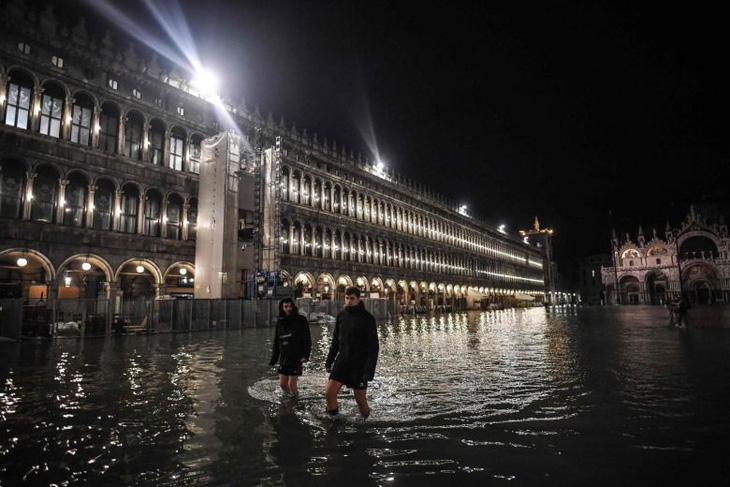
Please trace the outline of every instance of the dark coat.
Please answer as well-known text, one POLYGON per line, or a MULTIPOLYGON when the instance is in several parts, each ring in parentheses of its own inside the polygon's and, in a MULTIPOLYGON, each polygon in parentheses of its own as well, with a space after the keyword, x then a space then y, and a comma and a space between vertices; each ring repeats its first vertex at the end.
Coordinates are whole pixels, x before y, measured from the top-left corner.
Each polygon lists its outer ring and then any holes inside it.
POLYGON ((362 300, 355 307, 346 307, 338 314, 333 334, 332 342, 325 365, 326 369, 334 368, 338 370, 361 371, 362 379, 366 381, 373 380, 379 352, 379 344, 375 319, 364 307, 362 300))
POLYGON ((311 352, 311 337, 308 320, 303 316, 299 315, 297 308, 294 305, 291 315, 287 316, 281 308, 277 321, 270 365, 274 365, 279 361, 281 365, 295 365, 299 364, 302 358, 309 359, 311 352))

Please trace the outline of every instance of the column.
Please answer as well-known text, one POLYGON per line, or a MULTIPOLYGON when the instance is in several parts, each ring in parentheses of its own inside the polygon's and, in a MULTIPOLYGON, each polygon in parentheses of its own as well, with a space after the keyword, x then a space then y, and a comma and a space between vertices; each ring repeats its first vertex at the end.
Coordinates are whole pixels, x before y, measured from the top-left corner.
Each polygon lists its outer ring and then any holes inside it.
POLYGON ((115 188, 115 198, 112 216, 112 227, 113 231, 120 231, 120 217, 122 209, 121 206, 122 198, 124 191, 119 188, 115 188))
POLYGON ((142 153, 142 160, 145 162, 149 162, 149 136, 150 125, 148 121, 145 121, 143 125, 142 153))
POLYGON ((35 85, 33 93, 33 102, 31 108, 30 118, 29 125, 29 132, 37 133, 39 131, 41 114, 42 106, 42 97, 43 89, 39 85, 35 85))
POLYGON ((31 210, 33 191, 33 183, 35 178, 38 174, 31 171, 27 171, 26 174, 26 182, 25 193, 23 201, 23 220, 30 220, 31 216, 31 210))
POLYGON ((118 129, 117 153, 125 156, 124 152, 125 140, 125 125, 126 117, 122 114, 120 114, 118 129))
POLYGON ((99 188, 96 185, 90 184, 88 188, 88 194, 86 208, 86 215, 85 228, 91 228, 93 225, 94 203, 95 199, 95 191, 99 188))
POLYGON ((101 110, 99 106, 94 106, 92 117, 91 147, 95 148, 99 148, 100 130, 100 120, 101 110))
POLYGON ((160 234, 161 238, 167 238, 167 211, 169 202, 167 197, 163 196, 162 202, 161 221, 161 225, 160 234))
POLYGON ((191 166, 190 168, 191 161, 190 157, 191 151, 191 144, 192 138, 189 134, 186 138, 184 148, 183 165, 183 169, 182 167, 183 172, 191 172, 191 166))
MULTIPOLYGON (((9 79, 4 73, 0 73, 0 115, 4 115, 4 111, 5 103, 7 98, 6 91, 6 87, 9 79)), ((4 116, 0 120, 0 124, 4 124, 4 116)))
POLYGON ((170 142, 171 132, 168 128, 164 134, 163 151, 163 155, 161 163, 163 167, 170 167, 169 159, 170 161, 170 142))
POLYGON ((182 209, 182 234, 181 236, 182 240, 188 240, 188 213, 190 206, 188 203, 184 203, 182 209))
POLYGON ((137 234, 142 235, 144 227, 145 215, 144 211, 145 209, 145 204, 147 200, 146 194, 142 193, 139 198, 138 207, 137 231, 137 234))
POLYGON ((59 179, 59 184, 58 203, 56 207, 56 225, 62 225, 63 223, 65 207, 66 207, 65 194, 66 187, 70 181, 66 179, 59 179))
POLYGON ((294 254, 296 253, 294 247, 293 241, 294 235, 294 226, 293 221, 289 226, 288 242, 289 244, 290 254, 294 254))
POLYGON ((70 132, 72 120, 72 106, 75 100, 69 96, 65 97, 65 102, 62 114, 61 139, 66 140, 70 140, 70 132))

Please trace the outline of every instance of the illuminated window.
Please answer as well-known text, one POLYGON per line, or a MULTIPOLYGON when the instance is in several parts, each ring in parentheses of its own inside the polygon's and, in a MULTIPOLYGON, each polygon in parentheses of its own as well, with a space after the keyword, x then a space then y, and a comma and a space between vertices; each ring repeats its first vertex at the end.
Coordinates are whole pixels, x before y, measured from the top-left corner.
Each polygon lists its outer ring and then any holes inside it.
POLYGON ((136 88, 135 87, 132 91, 132 93, 133 97, 137 99, 141 99, 141 92, 136 88))
POLYGON ((184 117, 185 113, 184 107, 178 106, 177 109, 177 114, 184 117))
POLYGON ((29 55, 31 51, 30 45, 22 42, 18 44, 18 48, 21 53, 27 55, 29 55))
POLYGON ((173 131, 173 132, 170 138, 170 155, 169 164, 170 168, 180 171, 182 170, 183 161, 184 143, 184 135, 178 132, 173 131))
POLYGON ((42 103, 40 127, 40 133, 46 135, 57 138, 60 137, 63 107, 64 105, 62 91, 54 86, 53 88, 48 87, 43 94, 42 99, 42 103))
POLYGON ((11 126, 26 130, 28 129, 29 118, 32 89, 30 83, 24 83, 21 81, 22 84, 11 82, 8 84, 7 97, 7 106, 5 120, 5 124, 11 126))
POLYGON ((108 85, 111 89, 116 90, 118 89, 118 84, 117 80, 110 78, 107 83, 108 85))
POLYGON ((60 69, 64 69, 64 59, 60 57, 54 55, 53 57, 52 55, 52 64, 56 67, 60 69))

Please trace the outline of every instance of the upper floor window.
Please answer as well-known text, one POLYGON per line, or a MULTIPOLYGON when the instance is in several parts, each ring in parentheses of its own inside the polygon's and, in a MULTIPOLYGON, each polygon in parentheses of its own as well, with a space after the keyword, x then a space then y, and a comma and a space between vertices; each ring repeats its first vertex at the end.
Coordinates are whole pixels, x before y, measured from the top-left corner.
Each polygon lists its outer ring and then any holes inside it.
POLYGON ((169 167, 176 170, 181 171, 183 165, 184 143, 184 135, 177 129, 171 133, 170 140, 170 150, 169 167))
POLYGON ((134 159, 141 160, 142 156, 143 121, 142 121, 141 116, 135 113, 130 113, 127 118, 124 130, 124 155, 134 159))
POLYGON ((60 57, 54 55, 51 59, 54 66, 60 69, 64 69, 64 59, 60 57))
POLYGON ((659 265, 661 265, 662 261, 661 263, 661 258, 657 258, 656 260, 656 264, 659 265))
POLYGON ((132 91, 132 93, 133 97, 137 99, 141 99, 141 92, 136 88, 135 87, 132 91))
POLYGON ((43 89, 45 90, 42 97, 41 117, 39 130, 41 134, 48 135, 52 137, 59 138, 61 134, 62 117, 64 104, 63 97, 63 91, 55 85, 48 85, 43 89))
POLYGON ((155 100, 155 105, 160 108, 162 108, 164 107, 164 103, 162 98, 158 97, 155 100))
POLYGON ((105 152, 114 153, 118 152, 117 151, 119 126, 119 111, 112 105, 108 103, 102 106, 100 118, 100 123, 98 128, 99 132, 99 148, 105 152))
POLYGON ((118 84, 117 80, 110 78, 109 78, 107 82, 108 86, 109 87, 114 90, 117 90, 118 88, 118 84))
POLYGON ((162 123, 157 120, 153 120, 150 125, 150 128, 148 136, 149 148, 149 154, 150 162, 156 165, 162 165, 164 156, 165 129, 162 123))
POLYGON ((202 138, 198 136, 194 136, 191 138, 190 151, 190 172, 198 174, 200 171, 201 151, 202 152, 201 146, 202 138))
POLYGON ((4 124, 22 129, 27 130, 29 125, 30 106, 32 97, 32 84, 23 79, 11 81, 8 85, 7 94, 7 104, 4 124))
POLYGON ((629 266, 634 266, 634 261, 632 260, 629 261, 629 266))
POLYGON ((184 107, 178 106, 177 109, 177 114, 181 116, 183 116, 185 115, 185 111, 184 107))
POLYGON ((74 101, 72 111, 71 134, 71 141, 86 146, 91 145, 92 108, 94 103, 84 95, 80 95, 74 101))
POLYGON ((18 48, 21 53, 27 55, 29 55, 31 51, 30 45, 26 43, 22 42, 18 44, 18 48))

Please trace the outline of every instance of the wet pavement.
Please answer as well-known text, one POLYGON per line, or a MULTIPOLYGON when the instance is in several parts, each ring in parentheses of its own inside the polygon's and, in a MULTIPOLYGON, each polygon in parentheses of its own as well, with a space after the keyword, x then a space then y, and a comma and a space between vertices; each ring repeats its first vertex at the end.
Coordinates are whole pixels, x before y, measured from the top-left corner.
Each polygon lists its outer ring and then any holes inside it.
POLYGON ((312 325, 313 355, 300 382, 300 397, 292 400, 279 393, 274 369, 268 367, 273 329, 263 329, 11 343, 0 343, 0 486, 31 485, 656 485, 681 481, 696 485, 728 485, 730 478, 726 440, 730 432, 730 308, 696 308, 690 311, 690 330, 670 329, 666 310, 658 307, 588 307, 497 311, 400 318, 379 324, 381 351, 375 380, 368 392, 373 413, 366 422, 359 422, 351 392, 345 389, 340 398, 342 417, 333 423, 324 413, 324 363, 333 324, 312 325))

